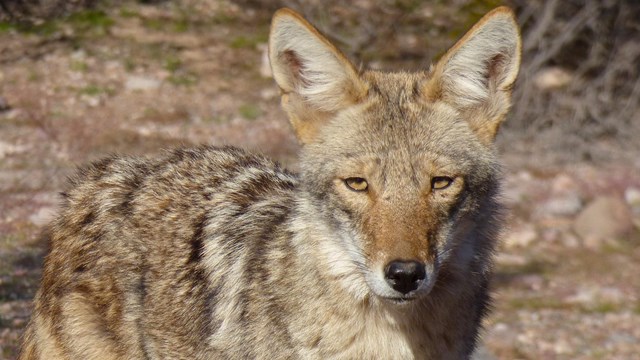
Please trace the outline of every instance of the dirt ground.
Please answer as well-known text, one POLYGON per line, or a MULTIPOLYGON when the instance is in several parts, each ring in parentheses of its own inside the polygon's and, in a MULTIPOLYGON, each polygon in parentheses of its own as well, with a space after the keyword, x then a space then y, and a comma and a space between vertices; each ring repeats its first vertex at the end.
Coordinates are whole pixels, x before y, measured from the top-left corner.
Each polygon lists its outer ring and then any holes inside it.
MULTIPOLYGON (((126 2, 99 10, 85 10, 62 20, 46 21, 25 28, 0 21, 0 358, 15 358, 22 329, 28 320, 32 298, 38 283, 45 245, 37 236, 57 210, 58 193, 75 167, 110 153, 151 154, 174 146, 204 143, 231 144, 266 153, 295 170, 297 145, 279 105, 278 91, 269 74, 265 50, 272 6, 257 6, 253 1, 171 1, 153 5, 126 2)), ((499 140, 499 150, 505 162, 505 201, 510 207, 509 226, 498 256, 495 281, 496 307, 487 322, 479 359, 637 359, 640 349, 640 214, 640 157, 620 151, 620 159, 598 164, 547 161, 544 144, 531 143, 526 156, 509 150, 523 144, 512 144, 504 133, 499 140)), ((424 67, 453 41, 459 33, 432 42, 428 49, 418 53, 414 50, 423 40, 414 33, 398 34, 391 46, 382 39, 338 40, 371 67, 394 69, 424 67)), ((465 27, 466 20, 440 23, 431 16, 434 9, 422 8, 409 20, 435 24, 436 33, 452 23, 465 27)), ((335 32, 328 20, 318 25, 336 39, 349 38, 348 27, 335 32)), ((347 10, 334 16, 351 19, 347 10)), ((318 8, 301 6, 302 10, 313 11, 318 8)), ((614 155, 617 150, 614 142, 609 149, 614 155)), ((373 29, 385 33, 386 28, 373 29)))

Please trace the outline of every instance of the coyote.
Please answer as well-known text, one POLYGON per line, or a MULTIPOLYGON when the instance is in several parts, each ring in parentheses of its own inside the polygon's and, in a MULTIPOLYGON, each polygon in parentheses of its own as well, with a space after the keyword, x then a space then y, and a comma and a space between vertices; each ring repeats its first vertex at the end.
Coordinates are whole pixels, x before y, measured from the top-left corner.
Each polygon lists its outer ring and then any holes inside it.
POLYGON ((269 53, 274 78, 281 90, 283 107, 302 146, 299 175, 287 171, 266 158, 231 147, 205 146, 167 151, 155 159, 113 156, 82 168, 70 182, 60 214, 46 232, 50 245, 32 317, 25 333, 20 359, 461 359, 471 357, 490 301, 489 286, 494 248, 501 221, 498 193, 500 173, 492 141, 510 106, 511 91, 518 72, 521 46, 518 28, 510 9, 501 6, 487 14, 430 69, 416 73, 357 70, 338 49, 298 14, 288 9, 279 10, 272 19, 269 53))

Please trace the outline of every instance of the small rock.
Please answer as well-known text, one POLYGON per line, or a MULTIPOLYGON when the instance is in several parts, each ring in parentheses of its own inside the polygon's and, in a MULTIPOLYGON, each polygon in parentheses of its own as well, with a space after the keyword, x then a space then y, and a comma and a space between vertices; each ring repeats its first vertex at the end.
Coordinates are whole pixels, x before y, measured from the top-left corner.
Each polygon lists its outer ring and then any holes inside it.
POLYGON ((576 248, 580 246, 580 242, 578 238, 574 235, 570 233, 566 233, 562 235, 561 240, 563 245, 567 248, 576 248))
POLYGON ((634 187, 630 187, 625 190, 624 197, 626 202, 633 211, 635 213, 636 213, 640 214, 640 189, 634 187))
POLYGON ((384 63, 380 61, 370 61, 372 62, 368 63, 369 68, 375 70, 379 70, 384 68, 384 63))
POLYGON ((127 90, 134 91, 139 90, 143 91, 156 89, 160 87, 161 83, 160 81, 154 78, 139 76, 131 76, 126 79, 125 87, 127 90))
POLYGON ((577 289, 576 293, 568 298, 567 301, 571 303, 578 303, 586 305, 592 305, 600 303, 613 304, 622 304, 625 300, 625 295, 623 291, 618 288, 612 287, 584 286, 577 289))
POLYGON ((531 290, 535 291, 539 291, 542 289, 545 282, 543 277, 539 275, 529 274, 531 275, 524 275, 518 278, 517 282, 531 290))
POLYGON ((553 349, 556 354, 570 354, 574 347, 565 339, 561 338, 556 340, 556 341, 553 345, 553 349))
POLYGON ((596 250, 600 249, 605 245, 614 246, 616 241, 612 238, 608 237, 601 237, 592 236, 588 237, 582 238, 583 240, 582 245, 587 248, 590 249, 596 250))
POLYGON ((22 110, 17 108, 12 108, 5 112, 4 117, 5 119, 10 120, 14 120, 20 118, 20 117, 25 115, 25 111, 22 110))
POLYGON ((621 289, 614 287, 603 287, 599 289, 599 298, 600 302, 617 304, 623 303, 626 299, 625 293, 621 289))
POLYGON ((534 177, 530 171, 524 170, 519 170, 516 175, 519 180, 524 181, 530 181, 534 180, 534 177))
POLYGON ((279 94, 278 90, 272 87, 268 87, 270 88, 266 88, 260 91, 260 97, 265 100, 269 100, 277 98, 279 94))
POLYGON ((620 346, 618 345, 625 344, 637 344, 638 339, 631 335, 627 333, 618 331, 619 332, 615 332, 608 337, 606 341, 609 345, 613 345, 614 344, 620 346))
POLYGON ((487 347, 482 344, 480 344, 475 351, 471 358, 473 360, 497 360, 497 358, 487 347))
POLYGON ((4 97, 0 96, 0 112, 2 112, 7 111, 11 109, 11 107, 8 102, 4 97))
POLYGON ((621 198, 610 196, 603 196, 596 199, 592 202, 579 214, 574 223, 574 230, 585 242, 588 247, 598 248, 604 242, 613 240, 624 235, 633 229, 633 224, 630 210, 625 202, 621 198))
POLYGON ((525 225, 520 228, 512 230, 505 236, 504 241, 504 245, 508 248, 521 247, 525 247, 532 243, 538 236, 538 235, 535 229, 532 225, 525 225))
POLYGON ((592 304, 596 302, 597 298, 597 289, 589 287, 584 287, 577 290, 575 294, 567 298, 567 302, 575 304, 592 304))
POLYGON ((562 233, 563 232, 559 229, 555 228, 547 228, 549 229, 544 229, 541 234, 541 237, 545 242, 550 243, 557 242, 562 233))
POLYGON ((565 86, 569 84, 572 80, 572 75, 567 71, 561 68, 557 67, 550 67, 543 69, 536 74, 535 73, 534 82, 535 86, 543 90, 550 90, 560 88, 565 86))
POLYGON ((579 195, 575 193, 569 193, 564 195, 550 199, 539 206, 537 210, 538 214, 543 217, 552 216, 572 216, 577 214, 581 210, 583 203, 579 195))
POLYGON ((25 146, 17 145, 1 141, 0 142, 0 159, 2 159, 8 156, 13 154, 22 153, 28 150, 29 149, 25 146))
POLYGON ((515 186, 507 186, 503 189, 502 194, 505 203, 511 206, 515 205, 522 202, 526 199, 527 193, 522 186, 515 186))
POLYGON ((73 52, 70 57, 71 57, 71 59, 79 61, 81 60, 85 60, 87 57, 87 53, 84 49, 80 49, 73 52))
POLYGON ((42 191, 44 192, 39 192, 32 195, 32 200, 37 203, 43 204, 54 205, 58 203, 59 201, 59 194, 56 192, 50 192, 42 191))
POLYGON ((81 95, 81 100, 85 103, 90 107, 96 107, 100 105, 101 103, 101 98, 98 96, 81 95))
POLYGON ((404 51, 411 51, 411 49, 414 49, 418 47, 420 41, 419 37, 414 34, 408 33, 407 34, 403 34, 397 37, 396 42, 402 49, 407 49, 404 51))
POLYGON ((510 254, 502 252, 499 252, 495 258, 496 264, 503 266, 525 266, 528 262, 527 258, 521 255, 510 254))
POLYGON ((28 218, 30 222, 37 226, 43 226, 49 223, 55 217, 56 213, 56 207, 42 207, 28 218))
POLYGON ((553 193, 558 194, 562 194, 570 192, 575 192, 578 187, 578 185, 574 179, 570 176, 566 174, 561 173, 554 178, 551 185, 551 189, 553 193))

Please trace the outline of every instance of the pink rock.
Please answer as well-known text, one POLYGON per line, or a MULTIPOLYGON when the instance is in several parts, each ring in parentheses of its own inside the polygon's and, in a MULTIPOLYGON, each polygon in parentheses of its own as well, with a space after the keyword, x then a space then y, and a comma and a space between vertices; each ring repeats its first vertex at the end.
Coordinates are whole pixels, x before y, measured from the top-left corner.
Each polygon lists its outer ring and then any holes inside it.
POLYGON ((574 223, 574 231, 591 247, 597 247, 606 241, 610 241, 625 235, 633 229, 633 224, 630 210, 624 200, 617 197, 609 196, 604 196, 595 199, 579 214, 574 223))

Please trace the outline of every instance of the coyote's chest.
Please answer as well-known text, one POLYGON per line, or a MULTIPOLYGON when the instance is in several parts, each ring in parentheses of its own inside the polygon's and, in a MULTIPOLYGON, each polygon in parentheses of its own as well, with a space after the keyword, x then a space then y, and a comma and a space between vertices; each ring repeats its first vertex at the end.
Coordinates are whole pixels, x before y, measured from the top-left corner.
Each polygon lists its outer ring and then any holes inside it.
POLYGON ((319 359, 419 359, 432 358, 431 354, 454 354, 458 349, 446 349, 444 340, 441 344, 434 344, 434 339, 438 337, 437 331, 433 333, 434 325, 426 326, 417 314, 410 313, 393 315, 380 310, 368 310, 360 313, 356 318, 346 319, 331 318, 330 314, 321 321, 323 324, 322 331, 316 339, 301 350, 300 358, 319 359))

